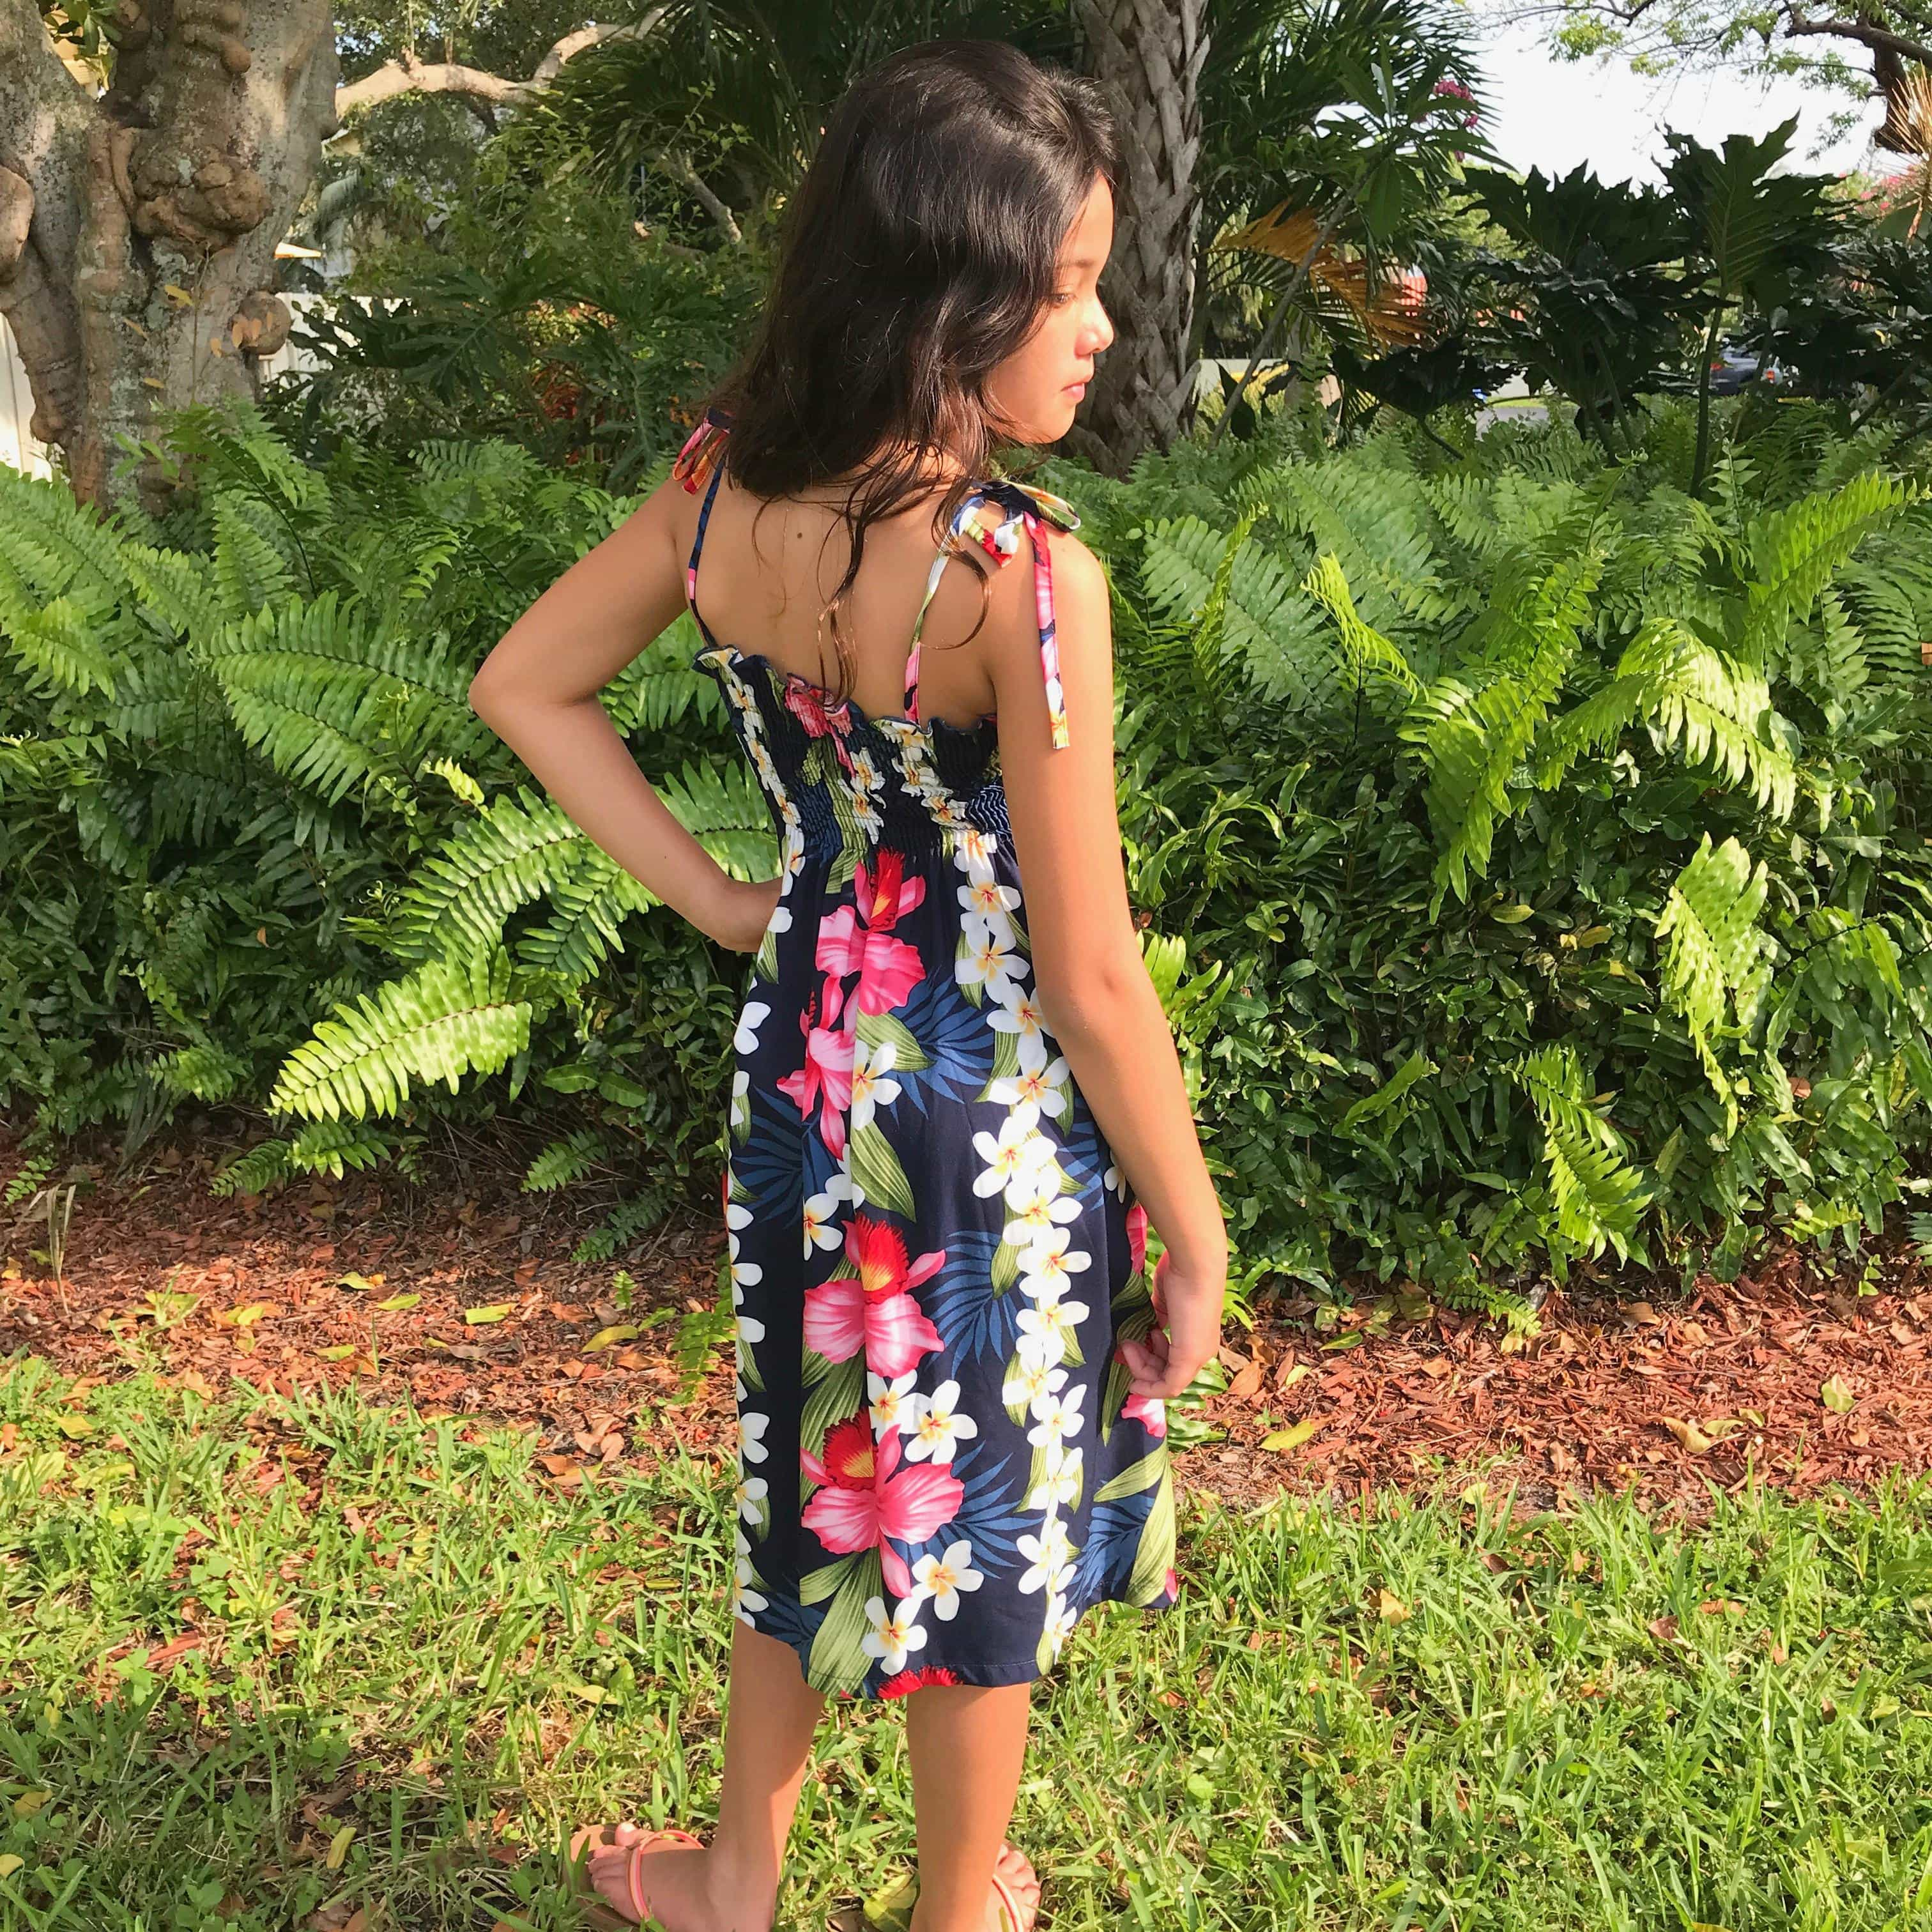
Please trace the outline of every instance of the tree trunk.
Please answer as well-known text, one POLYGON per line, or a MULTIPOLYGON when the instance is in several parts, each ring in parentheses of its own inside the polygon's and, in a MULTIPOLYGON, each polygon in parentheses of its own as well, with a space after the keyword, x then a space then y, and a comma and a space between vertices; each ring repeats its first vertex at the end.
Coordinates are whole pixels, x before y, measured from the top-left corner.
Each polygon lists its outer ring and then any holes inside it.
POLYGON ((271 288, 275 249, 314 175, 324 130, 333 125, 337 65, 329 0, 122 0, 122 34, 111 87, 90 98, 52 50, 35 0, 0 0, 0 65, 10 82, 0 106, 0 308, 13 327, 35 400, 33 434, 62 448, 76 495, 105 506, 119 436, 142 436, 159 407, 254 393, 257 360, 281 346, 291 318, 271 288))
POLYGON ((1206 0, 1075 0, 1094 75, 1106 90, 1120 129, 1121 158, 1114 248, 1101 292, 1117 328, 1117 339, 1102 357, 1071 446, 1109 469, 1122 472, 1146 448, 1167 447, 1186 427, 1192 410, 1190 386, 1198 200, 1194 175, 1200 146, 1199 76, 1207 50, 1206 0))

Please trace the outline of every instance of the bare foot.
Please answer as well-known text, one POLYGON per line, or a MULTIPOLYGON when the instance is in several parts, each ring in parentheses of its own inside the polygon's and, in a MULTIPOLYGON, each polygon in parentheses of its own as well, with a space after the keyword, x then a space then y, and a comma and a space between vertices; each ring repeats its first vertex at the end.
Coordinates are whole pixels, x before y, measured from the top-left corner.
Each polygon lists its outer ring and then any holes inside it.
MULTIPOLYGON (((775 1900, 728 1895, 729 1888, 721 1888, 710 1850, 670 1843, 645 1851, 638 1864, 638 1887, 652 1922, 660 1923, 670 1932, 769 1932, 775 1900)), ((586 1868, 597 1896, 623 1922, 639 1923, 629 1881, 632 1845, 649 1834, 633 1824, 617 1826, 608 1845, 593 1845, 586 1868)))

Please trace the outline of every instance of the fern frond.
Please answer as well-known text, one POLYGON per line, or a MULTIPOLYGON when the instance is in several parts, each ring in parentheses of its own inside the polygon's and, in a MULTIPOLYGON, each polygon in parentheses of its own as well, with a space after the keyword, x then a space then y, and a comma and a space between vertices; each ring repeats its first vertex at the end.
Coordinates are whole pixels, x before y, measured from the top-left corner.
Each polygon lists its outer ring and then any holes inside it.
POLYGON ((1544 1046, 1519 1061, 1514 1070, 1538 1114, 1544 1131, 1545 1167, 1559 1234, 1574 1248, 1594 1258, 1608 1246, 1624 1259, 1648 1195, 1642 1177, 1628 1164, 1623 1138, 1589 1102, 1576 1050, 1568 1044, 1544 1046))
POLYGON ((595 848, 559 806, 524 784, 511 797, 500 797, 478 815, 464 822, 422 864, 397 904, 390 944, 402 958, 453 958, 484 951, 500 940, 506 921, 520 907, 566 886, 585 868, 595 848))
POLYGON ((1487 874, 1496 825, 1514 809, 1509 794, 1577 648, 1576 626, 1600 567, 1601 552, 1589 548, 1558 556, 1534 573, 1511 567, 1499 574, 1496 593, 1474 662, 1466 670, 1438 678, 1418 692, 1400 730, 1402 737, 1420 746, 1430 776, 1426 800, 1442 848, 1434 872, 1432 918, 1448 891, 1466 899, 1471 877, 1487 874))
POLYGON ((278 538, 284 535, 260 501, 231 490, 217 493, 213 510, 214 539, 209 560, 212 580, 226 615, 232 619, 242 618, 290 593, 293 586, 290 568, 270 533, 278 538))
POLYGON ((1631 725, 1646 724, 1664 744, 1679 744, 1688 760, 1713 764, 1729 783, 1748 787, 1760 806, 1781 818, 1789 816, 1795 803, 1797 772, 1790 753, 1759 734, 1770 712, 1769 687, 1756 671, 1716 650, 1676 618, 1666 616, 1648 622, 1622 653, 1611 681, 1559 719, 1549 735, 1537 779, 1545 788, 1556 785, 1576 759, 1589 751, 1606 751, 1631 725))
POLYGON ((1409 698, 1420 692, 1420 682, 1401 650, 1359 617, 1342 565, 1332 553, 1324 553, 1302 584, 1302 589, 1327 611, 1336 626, 1352 686, 1359 688, 1376 678, 1384 679, 1409 698))
POLYGON ((1754 867, 1750 854, 1734 836, 1714 848, 1708 831, 1673 884, 1657 920, 1657 938, 1666 942, 1662 977, 1663 991, 1695 1034, 1708 1042, 1723 1021, 1728 995, 1748 984, 1765 939, 1756 924, 1768 892, 1768 869, 1762 860, 1754 867))
POLYGON ((1887 520, 1911 494, 1906 485, 1876 470, 1852 479, 1836 490, 1816 493, 1750 524, 1747 539, 1753 568, 1732 652, 1760 669, 1784 640, 1791 623, 1808 616, 1820 595, 1866 536, 1887 520))
POLYGON ((394 1158, 398 1137, 380 1131, 364 1121, 327 1119, 308 1121, 288 1146, 286 1164, 290 1172, 320 1173, 340 1180, 350 1169, 370 1172, 394 1158))
POLYGON ((532 1009, 528 1001, 511 998, 513 966, 501 947, 460 961, 429 961, 406 977, 336 1008, 286 1061, 269 1098, 269 1111, 320 1120, 395 1113, 416 1083, 442 1080, 454 1094, 465 1072, 494 1072, 529 1047, 532 1009))
POLYGON ((609 1138, 593 1128, 584 1128, 547 1145, 529 1164, 522 1184, 525 1191, 555 1191, 584 1178, 610 1157, 612 1149, 609 1138))

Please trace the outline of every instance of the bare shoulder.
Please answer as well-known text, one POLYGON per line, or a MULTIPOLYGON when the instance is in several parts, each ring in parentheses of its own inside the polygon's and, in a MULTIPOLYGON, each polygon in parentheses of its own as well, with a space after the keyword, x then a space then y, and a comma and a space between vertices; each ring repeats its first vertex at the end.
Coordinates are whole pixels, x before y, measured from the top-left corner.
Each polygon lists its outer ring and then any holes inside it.
POLYGON ((999 648, 1019 664, 1037 664, 1040 611, 1031 545, 1041 543, 1047 546, 1054 616, 1064 657, 1069 649, 1090 656, 1096 649, 1107 656, 1110 627, 1109 584, 1105 566, 1076 534, 1041 522, 1022 536, 1015 553, 995 574, 988 609, 988 628, 999 648))

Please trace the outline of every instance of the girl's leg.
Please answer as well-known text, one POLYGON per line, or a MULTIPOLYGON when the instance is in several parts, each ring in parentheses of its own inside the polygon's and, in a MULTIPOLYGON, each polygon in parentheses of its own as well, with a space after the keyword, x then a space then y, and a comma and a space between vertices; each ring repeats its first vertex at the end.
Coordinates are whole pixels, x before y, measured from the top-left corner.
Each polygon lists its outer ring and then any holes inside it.
MULTIPOLYGON (((644 1854, 639 1878, 654 1916, 674 1932, 770 1932, 778 1891, 782 1857, 818 1724, 826 1700, 805 1682, 794 1651, 734 1618, 725 1733, 725 1760, 718 1826, 702 1850, 667 1846, 644 1854)), ((616 1848, 592 1853, 589 1872, 598 1892, 624 1916, 630 1916, 626 1847, 639 1834, 628 1828, 620 1832, 616 1848)))
POLYGON ((911 1693, 906 1700, 908 1750, 914 1778, 920 1888, 911 1918, 912 1932, 983 1932, 1002 1923, 991 1882, 996 1864, 1027 1912, 1032 1910, 1038 1892, 1018 1860, 1002 1852, 1003 1839, 1012 1810, 1027 1742, 1030 1685, 1022 1684, 992 1688, 933 1684, 911 1693))
POLYGON ((758 1632, 735 1617, 719 1819, 709 1845, 709 1890, 719 1913, 717 1932, 767 1932, 776 1903, 783 1858, 816 1730, 827 1700, 805 1682, 796 1652, 784 1642, 758 1632))

